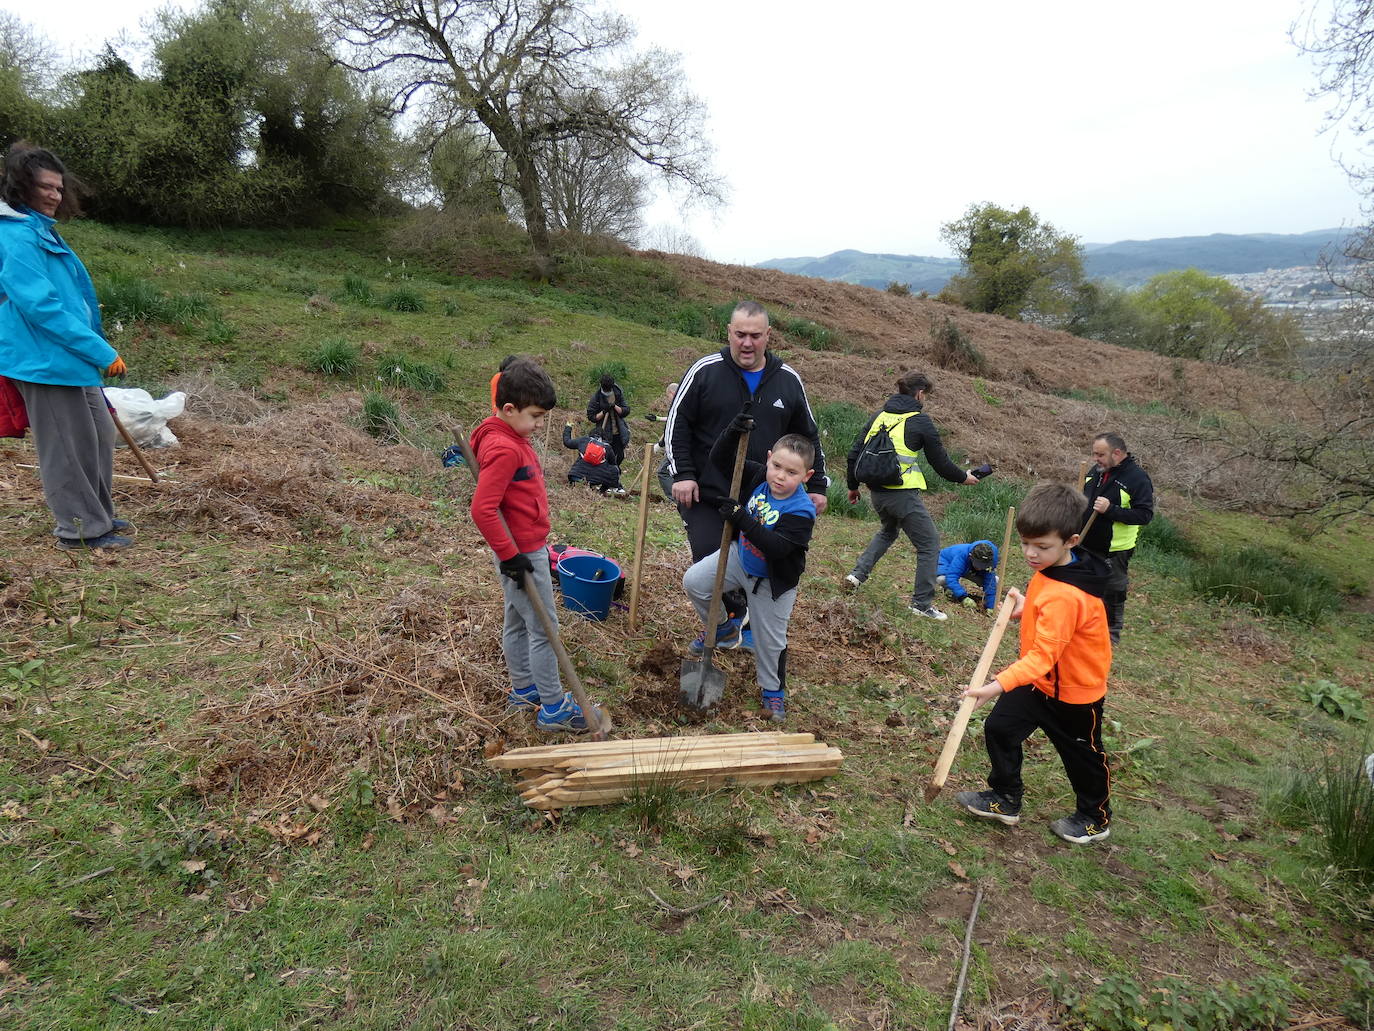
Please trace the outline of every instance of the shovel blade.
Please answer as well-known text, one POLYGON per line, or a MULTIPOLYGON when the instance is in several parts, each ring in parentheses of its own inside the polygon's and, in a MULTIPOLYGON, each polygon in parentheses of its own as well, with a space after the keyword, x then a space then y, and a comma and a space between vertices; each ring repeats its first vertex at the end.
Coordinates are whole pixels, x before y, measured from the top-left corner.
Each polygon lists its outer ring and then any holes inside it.
POLYGON ((681 666, 680 681, 680 700, 682 705, 699 710, 706 710, 718 704, 723 696, 725 688, 725 675, 711 663, 710 657, 701 659, 684 659, 681 666))

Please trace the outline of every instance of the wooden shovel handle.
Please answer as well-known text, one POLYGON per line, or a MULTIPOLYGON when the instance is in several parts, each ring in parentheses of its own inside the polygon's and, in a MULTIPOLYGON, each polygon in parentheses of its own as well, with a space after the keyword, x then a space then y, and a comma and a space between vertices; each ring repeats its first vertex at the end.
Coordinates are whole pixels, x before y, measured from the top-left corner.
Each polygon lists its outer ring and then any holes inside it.
POLYGON ((642 561, 646 535, 650 479, 653 467, 654 445, 650 443, 645 445, 640 487, 640 501, 636 534, 636 544, 632 570, 629 609, 629 627, 632 632, 638 630, 638 606, 641 583, 642 561))
MULTIPOLYGON (((943 749, 937 762, 928 793, 932 795, 942 788, 946 780, 970 719, 978 700, 968 695, 962 701, 948 732, 943 749)), ((1011 600, 1003 599, 998 615, 968 686, 981 686, 986 680, 1011 615, 1012 605, 1011 600)))
MULTIPOLYGON (((576 670, 562 642, 558 630, 544 604, 531 573, 526 572, 523 579, 524 589, 549 641, 554 649, 562 675, 568 682, 574 698, 581 709, 594 737, 600 738, 605 736, 599 710, 590 703, 576 670)), ((454 435, 475 483, 479 480, 479 470, 475 457, 461 428, 454 426, 454 435)), ((514 538, 503 515, 498 510, 497 514, 503 529, 514 545, 514 538)))
POLYGON ((159 480, 157 475, 114 410, 109 405, 109 401, 105 400, 112 422, 130 450, 152 483, 158 484, 159 480))
MULTIPOLYGON (((729 520, 724 520, 713 590, 704 633, 703 672, 708 665, 716 644, 716 636, 722 604, 723 585, 728 564, 729 554, 728 550, 732 540, 734 527, 729 520)), ((750 431, 743 431, 738 442, 730 492, 730 498, 737 499, 742 479, 750 431)))

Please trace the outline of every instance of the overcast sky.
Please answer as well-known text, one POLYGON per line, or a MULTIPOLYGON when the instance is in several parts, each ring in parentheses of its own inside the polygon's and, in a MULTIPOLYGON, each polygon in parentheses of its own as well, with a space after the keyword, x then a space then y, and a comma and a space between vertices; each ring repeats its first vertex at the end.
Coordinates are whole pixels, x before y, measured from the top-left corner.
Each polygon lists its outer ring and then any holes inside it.
MULTIPOLYGON (((1313 2, 1301 0, 1158 0, 1148 5, 1059 0, 1046 5, 987 0, 981 3, 779 0, 620 0, 611 4, 638 23, 641 43, 679 50, 691 87, 706 105, 718 169, 729 183, 729 202, 718 212, 683 215, 667 200, 654 207, 650 221, 685 225, 711 259, 742 263, 840 250, 945 255, 938 228, 981 201, 1031 210, 1087 243, 1213 233, 1300 232, 1356 222, 1359 201, 1334 161, 1332 137, 1319 135, 1325 107, 1306 96, 1314 81, 1312 65, 1288 40, 1288 28, 1313 2)), ((136 40, 140 16, 162 5, 144 0, 69 0, 12 9, 68 51, 89 52, 124 29, 136 40)))

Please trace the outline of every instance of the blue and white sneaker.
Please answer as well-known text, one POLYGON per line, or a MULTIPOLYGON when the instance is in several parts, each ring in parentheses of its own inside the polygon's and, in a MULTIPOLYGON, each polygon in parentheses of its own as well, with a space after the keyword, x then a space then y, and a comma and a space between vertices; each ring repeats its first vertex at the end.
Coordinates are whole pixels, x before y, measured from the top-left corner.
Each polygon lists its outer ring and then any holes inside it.
POLYGON ((740 636, 739 648, 750 652, 754 652, 754 642, 752 630, 747 627, 741 629, 740 636))
POLYGON ((572 733, 579 734, 587 732, 589 728, 584 714, 570 694, 565 694, 561 702, 552 707, 546 704, 540 704, 536 720, 536 726, 540 731, 552 733, 572 733))
MULTIPOLYGON (((718 626, 715 650, 725 650, 739 648, 742 637, 741 622, 737 619, 727 619, 718 626)), ((689 651, 692 655, 699 656, 705 652, 705 635, 703 631, 689 646, 689 651)))
POLYGON ((762 694, 762 707, 770 722, 782 724, 785 720, 785 693, 781 691, 770 691, 764 690, 762 694))
POLYGON ((529 685, 523 688, 512 688, 507 696, 506 711, 510 712, 534 709, 540 705, 540 695, 536 685, 529 685))

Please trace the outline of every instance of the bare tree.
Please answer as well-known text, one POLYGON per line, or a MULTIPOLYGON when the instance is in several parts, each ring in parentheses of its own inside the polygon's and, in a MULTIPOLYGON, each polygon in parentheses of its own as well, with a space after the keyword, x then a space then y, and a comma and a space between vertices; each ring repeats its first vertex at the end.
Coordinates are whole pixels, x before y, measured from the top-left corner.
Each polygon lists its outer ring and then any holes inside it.
POLYGON ((630 156, 623 151, 600 152, 579 138, 556 143, 541 154, 542 184, 551 227, 580 234, 610 236, 628 242, 639 233, 641 226, 640 214, 647 197, 646 185, 636 173, 630 156))
POLYGON ((677 55, 661 50, 631 51, 635 30, 622 16, 596 9, 595 0, 322 0, 350 67, 382 78, 394 113, 418 106, 434 125, 479 125, 506 157, 527 232, 545 275, 552 269, 552 254, 542 161, 560 145, 576 140, 593 153, 639 161, 698 196, 717 200, 721 188, 710 167, 710 152, 703 135, 701 103, 687 91, 677 55))
POLYGON ((21 85, 30 96, 43 96, 52 92, 56 87, 61 69, 61 63, 54 45, 37 30, 10 11, 0 11, 0 72, 12 71, 17 74, 21 85))

